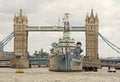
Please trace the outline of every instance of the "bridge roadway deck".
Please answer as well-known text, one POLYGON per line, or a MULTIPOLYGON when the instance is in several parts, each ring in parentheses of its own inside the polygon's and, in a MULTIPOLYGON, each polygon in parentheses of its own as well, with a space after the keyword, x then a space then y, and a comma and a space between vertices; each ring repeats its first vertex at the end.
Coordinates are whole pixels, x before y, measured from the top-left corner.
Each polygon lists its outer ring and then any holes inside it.
POLYGON ((102 63, 101 66, 104 67, 109 67, 110 66, 111 67, 120 68, 120 64, 117 64, 113 63, 115 64, 111 63, 102 63))
MULTIPOLYGON (((64 28, 65 27, 59 26, 28 26, 26 29, 26 31, 40 31, 44 32, 48 31, 51 32, 49 31, 56 32, 60 32, 58 31, 63 32, 64 28)), ((70 31, 73 32, 80 32, 78 31, 84 32, 85 30, 85 26, 72 26, 74 27, 70 27, 70 31)))

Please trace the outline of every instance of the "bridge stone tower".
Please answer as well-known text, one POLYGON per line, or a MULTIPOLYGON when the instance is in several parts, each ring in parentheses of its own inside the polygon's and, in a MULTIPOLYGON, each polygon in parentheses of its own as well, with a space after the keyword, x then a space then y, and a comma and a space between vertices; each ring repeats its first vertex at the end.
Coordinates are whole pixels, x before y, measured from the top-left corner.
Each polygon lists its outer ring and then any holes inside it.
POLYGON ((11 59, 11 67, 22 68, 28 68, 29 66, 28 54, 27 49, 28 35, 28 31, 27 33, 26 29, 28 22, 27 16, 24 16, 22 12, 22 10, 21 8, 18 16, 15 15, 14 18, 14 57, 15 58, 11 59))
POLYGON ((95 17, 93 11, 93 10, 92 8, 90 16, 87 14, 85 22, 86 24, 86 56, 91 58, 94 59, 98 59, 98 34, 99 20, 97 15, 97 13, 95 17))

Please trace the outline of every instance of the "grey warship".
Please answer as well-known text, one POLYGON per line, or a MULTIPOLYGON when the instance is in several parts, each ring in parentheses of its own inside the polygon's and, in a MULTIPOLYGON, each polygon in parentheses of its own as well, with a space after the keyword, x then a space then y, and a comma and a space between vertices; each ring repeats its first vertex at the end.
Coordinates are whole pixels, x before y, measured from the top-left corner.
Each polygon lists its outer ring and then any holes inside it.
POLYGON ((63 38, 61 38, 59 39, 59 43, 52 43, 52 48, 50 50, 50 65, 49 70, 52 71, 82 71, 82 60, 83 62, 82 56, 81 54, 83 50, 81 48, 81 44, 82 46, 81 42, 77 42, 77 44, 75 44, 75 40, 72 38, 70 38, 70 26, 69 17, 69 13, 65 13, 64 22, 63 38))

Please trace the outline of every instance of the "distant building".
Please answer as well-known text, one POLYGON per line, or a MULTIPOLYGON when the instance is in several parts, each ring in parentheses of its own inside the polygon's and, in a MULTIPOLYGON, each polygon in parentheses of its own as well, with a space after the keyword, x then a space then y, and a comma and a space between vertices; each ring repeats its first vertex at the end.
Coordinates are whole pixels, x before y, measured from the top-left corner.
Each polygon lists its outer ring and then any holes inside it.
POLYGON ((43 49, 40 50, 42 51, 35 51, 35 53, 33 54, 34 55, 30 57, 34 58, 48 58, 49 56, 50 55, 46 52, 43 52, 43 49))

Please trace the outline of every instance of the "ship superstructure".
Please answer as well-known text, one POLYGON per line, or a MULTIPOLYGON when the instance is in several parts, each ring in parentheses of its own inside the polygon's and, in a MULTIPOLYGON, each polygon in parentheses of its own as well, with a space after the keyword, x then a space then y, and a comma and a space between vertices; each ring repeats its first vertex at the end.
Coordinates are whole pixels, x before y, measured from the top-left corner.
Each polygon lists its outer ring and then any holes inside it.
POLYGON ((54 52, 53 51, 54 55, 56 55, 54 54, 59 55, 64 54, 69 52, 71 52, 69 51, 74 49, 76 45, 75 44, 75 40, 72 38, 70 38, 70 24, 68 18, 69 20, 69 15, 68 17, 69 13, 65 13, 65 16, 63 22, 64 20, 64 25, 63 38, 61 38, 59 39, 59 43, 56 43, 56 42, 52 44, 52 47, 54 48, 52 48, 54 52))

